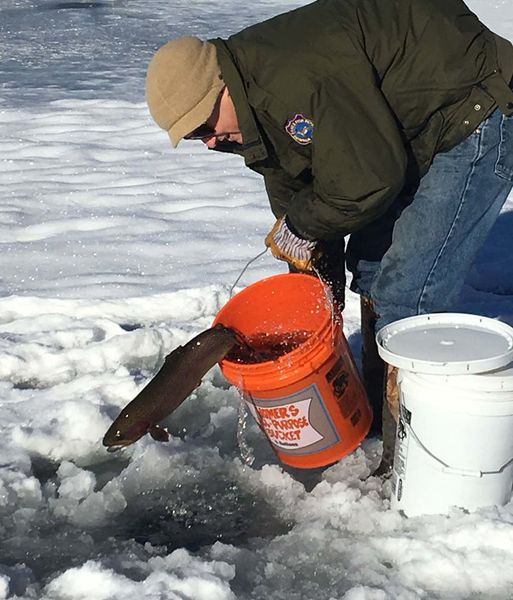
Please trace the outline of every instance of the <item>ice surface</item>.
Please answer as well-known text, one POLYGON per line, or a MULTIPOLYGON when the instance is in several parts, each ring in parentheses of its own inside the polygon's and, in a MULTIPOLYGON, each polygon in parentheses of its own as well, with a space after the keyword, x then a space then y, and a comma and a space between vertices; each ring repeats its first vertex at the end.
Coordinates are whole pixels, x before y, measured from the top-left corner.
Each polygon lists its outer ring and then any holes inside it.
MULTIPOLYGON (((263 250, 263 237, 273 222, 260 178, 243 168, 240 158, 208 153, 200 143, 186 143, 172 152, 166 137, 151 121, 144 104, 144 70, 153 51, 170 37, 190 33, 205 37, 223 36, 296 5, 295 1, 257 0, 253 3, 161 0, 2 0, 0 8, 0 129, 0 489, 0 599, 89 600, 155 599, 240 600, 508 600, 513 582, 513 504, 469 514, 455 510, 450 515, 406 519, 389 509, 388 485, 368 475, 379 460, 380 442, 368 439, 359 450, 330 469, 299 473, 282 467, 253 422, 247 422, 243 439, 255 460, 250 467, 241 460, 237 437, 239 395, 214 367, 194 394, 165 423, 173 436, 168 444, 158 444, 148 437, 113 456, 102 447, 101 438, 114 417, 159 368, 166 354, 210 325, 246 262, 263 250)), ((461 308, 513 322, 512 202, 511 198, 468 279, 461 308)), ((513 11, 508 0, 473 0, 470 4, 484 20, 502 34, 513 39, 513 11)), ((355 355, 359 356, 358 299, 350 293, 343 319, 355 355)), ((250 266, 238 286, 284 270, 268 254, 250 266)))

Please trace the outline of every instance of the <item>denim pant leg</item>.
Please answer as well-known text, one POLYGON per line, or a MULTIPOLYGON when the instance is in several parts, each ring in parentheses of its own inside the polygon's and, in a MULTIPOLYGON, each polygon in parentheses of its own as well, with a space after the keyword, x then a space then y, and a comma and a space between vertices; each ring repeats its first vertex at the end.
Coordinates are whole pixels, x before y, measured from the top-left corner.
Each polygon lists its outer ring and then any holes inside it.
POLYGON ((486 238, 512 188, 513 172, 513 118, 506 118, 497 110, 466 140, 450 151, 436 156, 430 169, 421 181, 411 204, 403 210, 394 227, 391 246, 384 255, 375 274, 370 292, 379 315, 377 329, 395 320, 418 314, 448 311, 455 305, 472 262, 486 238))

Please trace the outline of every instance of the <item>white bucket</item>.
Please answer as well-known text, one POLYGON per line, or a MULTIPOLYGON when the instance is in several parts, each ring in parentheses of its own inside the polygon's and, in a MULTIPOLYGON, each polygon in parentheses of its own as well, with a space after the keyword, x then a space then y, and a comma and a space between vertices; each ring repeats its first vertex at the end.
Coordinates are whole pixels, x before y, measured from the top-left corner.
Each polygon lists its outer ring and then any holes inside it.
POLYGON ((470 510, 489 505, 504 505, 510 500, 513 482, 513 363, 490 372, 461 375, 456 373, 474 373, 477 362, 496 365, 513 358, 513 329, 495 320, 478 317, 478 327, 465 315, 446 314, 415 317, 396 322, 378 333, 379 352, 399 368, 398 378, 401 406, 395 448, 391 507, 402 511, 408 516, 433 513, 446 513, 454 506, 470 510), (448 359, 447 348, 453 346, 452 360, 448 359), (410 370, 413 363, 416 371, 410 370))

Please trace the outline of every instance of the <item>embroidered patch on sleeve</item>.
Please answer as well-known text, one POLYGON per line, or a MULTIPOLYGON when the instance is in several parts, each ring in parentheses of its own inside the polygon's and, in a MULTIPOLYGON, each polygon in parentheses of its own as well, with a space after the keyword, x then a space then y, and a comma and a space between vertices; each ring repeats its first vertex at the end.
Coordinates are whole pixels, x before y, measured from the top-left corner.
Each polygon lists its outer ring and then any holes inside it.
POLYGON ((293 140, 302 145, 310 144, 312 142, 314 127, 313 121, 309 119, 302 114, 297 114, 287 121, 285 127, 286 132, 291 136, 293 140))

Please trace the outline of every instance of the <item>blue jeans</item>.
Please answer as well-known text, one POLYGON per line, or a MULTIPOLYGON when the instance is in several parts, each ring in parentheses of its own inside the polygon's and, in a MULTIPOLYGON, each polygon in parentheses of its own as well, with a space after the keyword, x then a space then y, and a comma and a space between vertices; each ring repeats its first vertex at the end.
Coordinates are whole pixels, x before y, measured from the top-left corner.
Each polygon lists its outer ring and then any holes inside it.
MULTIPOLYGON (((379 319, 376 325, 377 330, 395 320, 413 315, 453 310, 471 265, 484 242, 513 186, 513 117, 507 118, 497 109, 481 126, 459 145, 448 152, 436 155, 432 165, 411 197, 399 202, 391 210, 397 213, 395 217, 389 213, 385 218, 384 232, 389 226, 391 239, 384 243, 381 259, 372 255, 370 261, 363 250, 359 256, 351 256, 351 239, 348 245, 348 267, 353 273, 352 290, 373 298, 379 319)), ((357 250, 365 247, 365 238, 375 245, 376 241, 371 232, 358 232, 357 250)))

